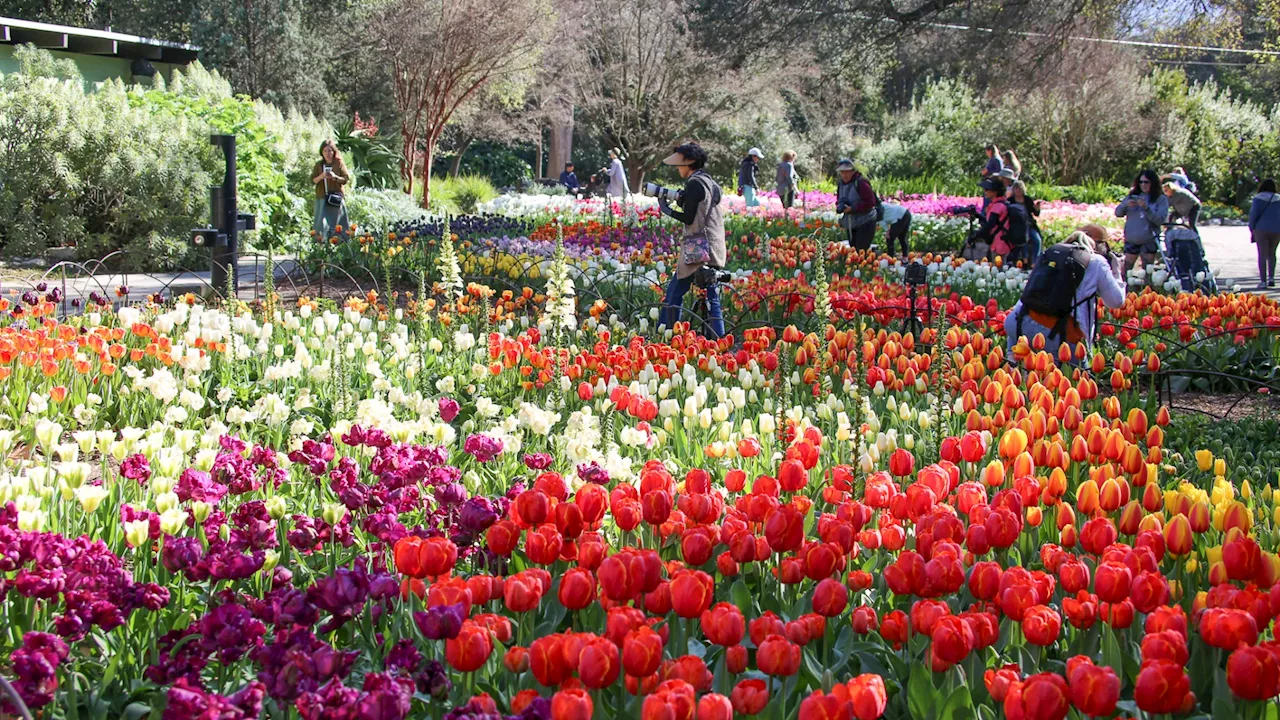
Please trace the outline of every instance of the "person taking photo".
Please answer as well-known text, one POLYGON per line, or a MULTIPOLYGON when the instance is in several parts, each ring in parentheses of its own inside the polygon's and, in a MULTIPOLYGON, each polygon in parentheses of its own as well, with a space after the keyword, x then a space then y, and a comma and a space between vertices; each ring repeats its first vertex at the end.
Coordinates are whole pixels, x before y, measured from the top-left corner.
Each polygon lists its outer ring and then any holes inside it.
POLYGON ((704 169, 708 155, 698 144, 693 142, 680 145, 662 163, 674 167, 685 182, 684 190, 677 196, 678 209, 671 206, 665 197, 659 195, 658 202, 661 212, 684 224, 683 238, 679 247, 676 271, 667 288, 659 323, 672 330, 680 320, 684 296, 696 284, 705 289, 707 310, 706 329, 716 338, 723 337, 725 331, 721 308, 717 271, 724 267, 727 255, 724 223, 720 207, 722 196, 721 188, 704 169))
POLYGON ((1166 220, 1169 212, 1169 201, 1161 191, 1158 174, 1149 169, 1143 171, 1136 177, 1130 193, 1116 208, 1115 216, 1125 218, 1124 233, 1124 270, 1126 274, 1133 268, 1139 258, 1143 261, 1144 267, 1154 262, 1159 254, 1159 240, 1162 226, 1166 220))
POLYGON ((1083 343, 1087 351, 1092 347, 1097 312, 1096 299, 1101 299, 1106 307, 1114 309, 1123 306, 1126 297, 1119 258, 1112 254, 1105 238, 1105 230, 1097 226, 1088 226, 1070 234, 1066 240, 1045 250, 1028 277, 1021 298, 1008 313, 1004 323, 1010 353, 1022 338, 1032 341, 1038 334, 1045 338, 1044 350, 1057 358, 1059 345, 1083 343))
POLYGON ((836 167, 839 177, 836 196, 836 211, 839 215, 839 225, 847 231, 849 244, 860 251, 869 249, 874 238, 877 198, 869 181, 855 167, 852 160, 846 158, 840 160, 836 167))

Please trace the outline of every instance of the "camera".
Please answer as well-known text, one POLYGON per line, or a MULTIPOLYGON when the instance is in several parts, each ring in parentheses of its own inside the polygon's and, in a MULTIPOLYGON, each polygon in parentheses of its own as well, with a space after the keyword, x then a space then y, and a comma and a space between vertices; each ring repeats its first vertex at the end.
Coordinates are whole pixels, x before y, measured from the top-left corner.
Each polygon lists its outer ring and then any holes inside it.
POLYGON ((678 203, 682 192, 668 188, 650 182, 643 185, 643 195, 653 197, 668 203, 678 203))
POLYGON ((692 277, 694 285, 700 288, 710 288, 722 283, 730 283, 733 275, 729 272, 719 268, 703 265, 695 271, 692 277))
POLYGON ((906 264, 904 282, 910 286, 922 286, 927 284, 927 267, 918 261, 906 264))

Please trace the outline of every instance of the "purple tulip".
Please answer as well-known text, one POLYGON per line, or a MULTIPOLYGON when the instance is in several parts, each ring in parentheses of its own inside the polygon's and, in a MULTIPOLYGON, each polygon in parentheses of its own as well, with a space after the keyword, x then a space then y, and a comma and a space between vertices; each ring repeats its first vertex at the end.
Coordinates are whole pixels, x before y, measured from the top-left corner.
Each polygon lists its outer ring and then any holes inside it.
POLYGON ((452 422, 457 416, 460 410, 459 403, 451 398, 441 397, 438 401, 438 408, 441 419, 446 423, 452 422))
POLYGON ((450 605, 442 605, 431 608, 424 612, 420 611, 414 613, 413 618, 415 623, 423 634, 431 640, 448 640, 456 638, 459 634, 463 623, 466 617, 466 607, 461 603, 450 605))
POLYGON ((481 433, 477 433, 468 437, 464 443, 464 451, 476 458, 479 462, 484 463, 490 461, 502 452, 503 444, 501 440, 481 433))
POLYGON ((553 461, 553 457, 547 453, 531 453, 523 456, 522 461, 530 470, 537 471, 541 471, 550 467, 553 461))

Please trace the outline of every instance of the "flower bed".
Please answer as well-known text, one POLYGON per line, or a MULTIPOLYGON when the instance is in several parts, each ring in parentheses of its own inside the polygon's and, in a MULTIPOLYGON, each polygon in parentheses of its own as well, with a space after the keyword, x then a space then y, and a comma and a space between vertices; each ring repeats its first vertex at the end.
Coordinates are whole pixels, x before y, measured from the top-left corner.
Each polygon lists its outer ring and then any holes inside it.
MULTIPOLYGON (((194 299, 53 320, 51 301, 34 297, 18 323, 0 330, 0 531, 8 672, 24 701, 47 717, 516 717, 1016 717, 1261 713, 1279 691, 1280 507, 1273 449, 1227 461, 1183 434, 1170 446, 1168 411, 1155 405, 1138 370, 1160 367, 1153 331, 1185 343, 1218 326, 1245 345, 1278 313, 1263 298, 1130 295, 1111 345, 1067 370, 1023 344, 1006 360, 997 328, 1023 271, 928 257, 936 290, 919 301, 940 315, 918 335, 901 336, 901 264, 797 239, 769 239, 767 268, 743 273, 730 302, 782 294, 768 324, 716 342, 687 332, 649 340, 601 299, 576 307, 570 267, 603 260, 565 238, 545 260, 531 237, 501 251, 538 258, 544 289, 505 293, 459 279, 468 255, 440 245, 437 295, 397 306, 372 294, 330 311, 307 299, 290 306, 206 308, 194 299), (808 262, 826 293, 789 267, 808 262)), ((612 231, 586 226, 569 235, 607 239, 612 231)))

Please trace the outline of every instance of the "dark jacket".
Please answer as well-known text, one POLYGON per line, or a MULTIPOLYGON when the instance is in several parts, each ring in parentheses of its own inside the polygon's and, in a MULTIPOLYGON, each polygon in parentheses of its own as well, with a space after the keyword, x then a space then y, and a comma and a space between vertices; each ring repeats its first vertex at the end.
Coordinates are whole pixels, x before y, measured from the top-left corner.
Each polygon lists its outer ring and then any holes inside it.
POLYGON ((855 215, 865 213, 875 207, 876 198, 869 181, 859 172, 855 171, 850 183, 839 182, 837 187, 836 212, 843 213, 845 209, 851 207, 855 215))
POLYGON ((738 183, 739 187, 744 187, 749 186, 754 188, 758 188, 757 176, 758 168, 758 164, 754 161, 752 156, 747 156, 741 163, 738 174, 738 183))
POLYGON ((570 191, 576 191, 579 187, 579 183, 576 177, 576 173, 568 171, 563 171, 559 177, 560 184, 570 191))

